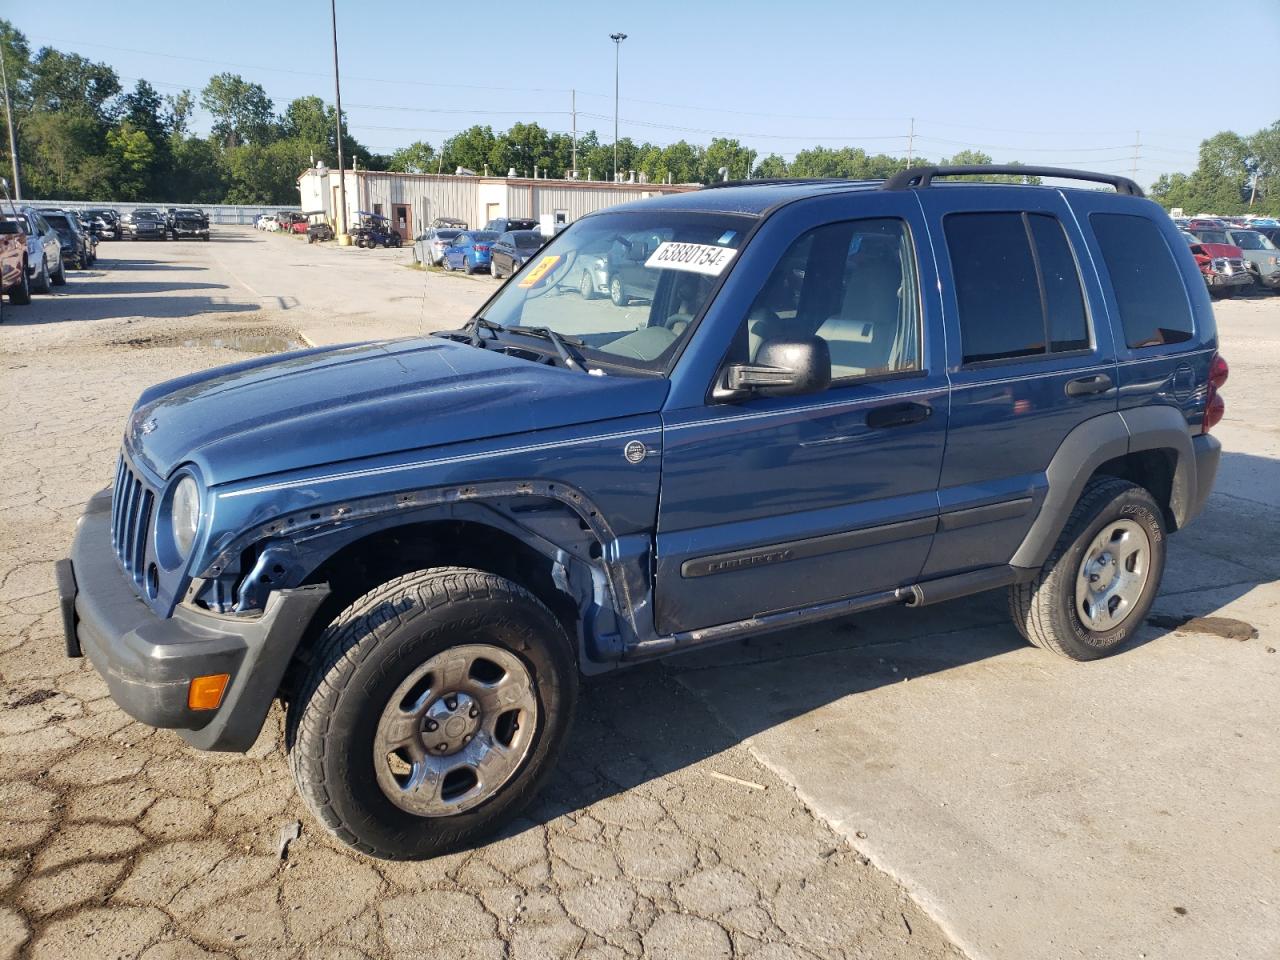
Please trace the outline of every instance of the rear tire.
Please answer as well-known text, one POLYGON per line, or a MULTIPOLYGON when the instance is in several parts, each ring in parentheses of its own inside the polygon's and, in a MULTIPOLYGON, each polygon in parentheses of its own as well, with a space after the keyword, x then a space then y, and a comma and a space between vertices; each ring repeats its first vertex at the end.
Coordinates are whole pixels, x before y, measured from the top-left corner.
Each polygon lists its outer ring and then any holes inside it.
POLYGON ((1122 479, 1099 476, 1087 484, 1064 529, 1035 580, 1009 587, 1010 614, 1019 632, 1034 645, 1077 661, 1094 660, 1113 653, 1142 626, 1158 591, 1165 563, 1167 536, 1162 510, 1147 490, 1122 479))
POLYGON ((500 829, 530 801, 553 769, 573 716, 578 677, 568 638, 555 616, 524 588, 496 575, 462 567, 416 571, 383 584, 354 602, 328 626, 312 650, 295 698, 289 703, 286 740, 292 772, 304 801, 324 826, 345 843, 369 855, 386 859, 422 859, 465 847, 500 829))
POLYGON ((624 307, 630 302, 620 278, 614 277, 610 283, 610 297, 611 301, 615 306, 624 307))
POLYGON ((67 282, 65 261, 60 259, 57 271, 51 274, 51 281, 53 286, 64 286, 67 282))
POLYGON ((29 305, 31 301, 31 284, 27 269, 27 265, 24 261, 21 267, 21 280, 9 292, 10 303, 14 305, 29 305))

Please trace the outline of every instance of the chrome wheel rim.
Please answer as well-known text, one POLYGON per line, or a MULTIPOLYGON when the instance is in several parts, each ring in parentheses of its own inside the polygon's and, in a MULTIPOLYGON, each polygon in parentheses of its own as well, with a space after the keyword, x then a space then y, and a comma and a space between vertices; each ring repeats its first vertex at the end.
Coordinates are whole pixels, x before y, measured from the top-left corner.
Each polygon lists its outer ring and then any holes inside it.
POLYGON ((588 275, 585 271, 581 274, 579 286, 579 294, 584 299, 588 299, 593 290, 592 284, 588 275))
POLYGON ((383 710, 374 737, 374 765, 379 786, 395 806, 420 817, 444 817, 468 811, 496 794, 519 769, 531 749, 539 718, 532 674, 518 656, 488 643, 452 647, 426 660, 398 686, 383 710))
POLYGON ((1133 612, 1140 600, 1150 575, 1151 549, 1150 539, 1145 529, 1133 520, 1123 519, 1106 524, 1086 549, 1078 570, 1076 581, 1076 611, 1085 627, 1093 632, 1108 632, 1120 626, 1133 612))

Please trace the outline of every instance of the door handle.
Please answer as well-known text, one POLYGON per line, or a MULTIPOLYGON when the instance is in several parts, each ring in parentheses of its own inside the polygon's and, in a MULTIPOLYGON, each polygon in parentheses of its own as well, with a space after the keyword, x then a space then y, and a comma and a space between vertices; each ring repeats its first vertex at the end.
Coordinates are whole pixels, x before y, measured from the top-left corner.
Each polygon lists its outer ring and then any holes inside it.
POLYGON ((868 427, 876 429, 903 426, 921 422, 931 416, 932 408, 928 405, 910 402, 889 405, 871 410, 867 415, 866 422, 868 427))
POLYGON ((1104 373, 1072 380, 1065 385, 1065 392, 1067 396, 1080 396, 1103 393, 1111 389, 1113 385, 1112 378, 1104 373))

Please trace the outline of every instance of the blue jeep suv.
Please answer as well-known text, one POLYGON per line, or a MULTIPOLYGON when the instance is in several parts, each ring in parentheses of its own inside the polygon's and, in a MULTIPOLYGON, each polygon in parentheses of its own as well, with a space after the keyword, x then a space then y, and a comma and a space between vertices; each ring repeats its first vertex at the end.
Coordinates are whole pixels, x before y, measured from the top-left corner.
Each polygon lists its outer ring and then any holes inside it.
POLYGON ((573 715, 579 677, 722 641, 890 605, 919 606, 1006 587, 1014 626, 1031 643, 1080 661, 1112 653, 1140 627, 1161 582, 1167 537, 1201 512, 1216 473, 1225 377, 1210 301, 1191 254, 1169 218, 1127 178, 1044 168, 924 168, 882 182, 800 181, 730 185, 623 205, 580 219, 531 259, 460 329, 424 338, 311 349, 192 374, 146 390, 128 419, 113 487, 90 500, 58 579, 70 656, 88 655, 125 711, 207 750, 246 750, 257 738, 273 698, 286 702, 288 756, 299 788, 318 820, 348 844, 378 858, 419 858, 473 843, 512 817, 551 771, 573 715), (580 297, 580 261, 615 243, 643 251, 652 278, 643 300, 580 297), (1115 191, 946 180, 996 171, 1103 182, 1115 191))

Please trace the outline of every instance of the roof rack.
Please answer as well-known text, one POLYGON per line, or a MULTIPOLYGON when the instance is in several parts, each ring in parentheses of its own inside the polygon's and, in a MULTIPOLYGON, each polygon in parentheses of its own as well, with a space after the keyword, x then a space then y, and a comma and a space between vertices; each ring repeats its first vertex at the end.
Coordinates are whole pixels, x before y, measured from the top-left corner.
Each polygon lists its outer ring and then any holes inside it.
POLYGON ((829 178, 753 178, 747 179, 716 181, 702 186, 702 189, 709 189, 744 186, 787 185, 838 182, 840 178, 833 179, 829 178))
POLYGON ((965 175, 993 175, 1036 176, 1078 180, 1108 184, 1114 187, 1117 193, 1140 197, 1146 196, 1140 186, 1129 178, 1117 175, 1060 168, 1016 165, 960 165, 956 166, 926 166, 910 168, 898 172, 884 182, 882 190, 896 190, 929 187, 935 177, 945 177, 965 175))

